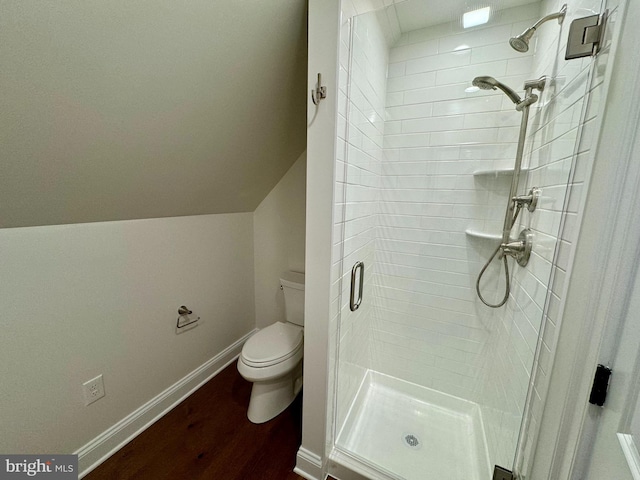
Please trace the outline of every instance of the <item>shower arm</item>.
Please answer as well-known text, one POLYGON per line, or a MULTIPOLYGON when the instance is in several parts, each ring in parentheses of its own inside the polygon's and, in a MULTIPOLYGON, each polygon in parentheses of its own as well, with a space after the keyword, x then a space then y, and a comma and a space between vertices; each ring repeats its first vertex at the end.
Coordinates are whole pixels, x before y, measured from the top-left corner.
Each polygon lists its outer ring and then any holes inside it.
POLYGON ((567 6, 568 5, 564 4, 561 10, 558 12, 550 14, 544 17, 534 24, 531 28, 535 30, 541 25, 546 22, 551 20, 558 19, 558 23, 562 24, 567 12, 567 6))

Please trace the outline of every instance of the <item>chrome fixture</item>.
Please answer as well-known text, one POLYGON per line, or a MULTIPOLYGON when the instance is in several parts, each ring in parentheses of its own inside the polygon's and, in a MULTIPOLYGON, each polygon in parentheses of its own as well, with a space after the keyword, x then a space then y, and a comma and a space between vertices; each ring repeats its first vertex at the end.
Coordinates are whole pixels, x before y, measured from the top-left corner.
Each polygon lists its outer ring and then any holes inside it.
POLYGON ((515 241, 501 244, 502 254, 511 256, 516 259, 517 263, 521 266, 526 266, 529 260, 532 248, 533 234, 530 229, 523 229, 520 233, 518 239, 515 241))
POLYGON ((567 12, 567 4, 564 4, 560 11, 546 16, 541 19, 532 26, 519 35, 511 38, 509 42, 512 48, 519 52, 523 53, 529 51, 529 42, 535 33, 537 28, 544 23, 557 18, 559 24, 562 24, 567 12))
POLYGON ((359 261, 354 264, 352 269, 351 278, 350 301, 350 310, 353 311, 357 310, 360 306, 362 301, 363 296, 364 272, 364 262, 359 261), (356 301, 356 280, 358 271, 360 271, 358 291, 358 297, 356 301))
POLYGON ((504 222, 501 242, 479 273, 476 283, 476 291, 481 301, 486 305, 492 308, 502 307, 507 302, 510 292, 510 285, 509 270, 507 256, 515 258, 519 265, 526 266, 530 256, 533 236, 530 230, 526 229, 521 232, 519 238, 515 241, 510 241, 510 233, 517 220, 520 212, 525 206, 531 213, 535 210, 541 190, 535 187, 530 190, 528 195, 516 196, 520 177, 529 113, 529 107, 539 99, 538 95, 534 94, 533 90, 543 91, 548 79, 544 76, 538 79, 525 82, 525 94, 523 99, 510 88, 491 77, 476 77, 473 81, 473 85, 485 89, 494 89, 499 88, 514 102, 517 110, 522 112, 522 116, 513 174, 510 191, 504 222), (504 261, 506 287, 503 299, 497 304, 491 304, 483 298, 480 288, 480 282, 487 268, 496 256, 504 261))
POLYGON ((589 56, 595 56, 600 51, 608 17, 608 9, 600 15, 595 15, 574 20, 571 24, 569 34, 565 58, 567 60, 589 56))
POLYGON ((525 84, 526 94, 524 100, 514 91, 509 87, 498 81, 494 78, 489 76, 478 76, 472 81, 472 85, 481 89, 488 90, 493 90, 500 89, 507 95, 516 106, 516 111, 522 111, 522 109, 534 103, 538 100, 538 96, 532 93, 531 90, 535 88, 542 90, 544 87, 545 77, 536 81, 531 85, 525 84))
POLYGON ((193 311, 184 305, 183 305, 178 308, 178 316, 176 324, 176 333, 180 329, 193 324, 200 320, 199 315, 194 318, 189 316, 193 315, 193 311))
POLYGON ((321 100, 326 98, 327 92, 326 86, 322 86, 321 73, 318 73, 317 85, 315 89, 311 91, 312 100, 315 105, 319 105, 321 100))
POLYGON ((514 104, 518 105, 522 101, 519 95, 509 87, 498 81, 494 78, 489 76, 480 76, 473 79, 472 85, 485 90, 495 90, 498 88, 502 90, 512 101, 514 104))
POLYGON ((514 197, 511 199, 516 203, 517 207, 521 208, 525 205, 527 206, 527 210, 531 213, 536 209, 541 190, 536 187, 532 187, 527 195, 523 195, 514 197))

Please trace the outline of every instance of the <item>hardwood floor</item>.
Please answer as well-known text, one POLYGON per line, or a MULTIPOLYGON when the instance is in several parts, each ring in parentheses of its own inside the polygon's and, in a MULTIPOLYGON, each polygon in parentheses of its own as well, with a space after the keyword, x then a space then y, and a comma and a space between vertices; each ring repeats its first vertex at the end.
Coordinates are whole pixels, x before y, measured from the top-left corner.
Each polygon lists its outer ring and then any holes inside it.
POLYGON ((219 480, 302 480, 293 470, 296 454, 301 440, 301 394, 287 410, 271 421, 260 425, 251 424, 246 417, 251 385, 239 375, 234 362, 152 426, 125 446, 85 478, 89 480, 118 479, 155 480, 159 479, 176 480, 214 479, 219 480))

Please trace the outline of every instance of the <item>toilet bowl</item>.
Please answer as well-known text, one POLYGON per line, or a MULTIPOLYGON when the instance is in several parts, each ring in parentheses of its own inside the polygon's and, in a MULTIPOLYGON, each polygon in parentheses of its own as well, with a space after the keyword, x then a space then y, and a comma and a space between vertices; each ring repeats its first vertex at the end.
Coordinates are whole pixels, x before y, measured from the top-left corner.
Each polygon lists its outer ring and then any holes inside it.
POLYGON ((259 331, 249 338, 243 347, 237 366, 239 373, 247 380, 253 383, 247 416, 252 423, 263 423, 277 416, 291 404, 301 389, 302 383, 304 290, 304 274, 289 272, 280 279, 285 301, 285 321, 279 321, 259 331))

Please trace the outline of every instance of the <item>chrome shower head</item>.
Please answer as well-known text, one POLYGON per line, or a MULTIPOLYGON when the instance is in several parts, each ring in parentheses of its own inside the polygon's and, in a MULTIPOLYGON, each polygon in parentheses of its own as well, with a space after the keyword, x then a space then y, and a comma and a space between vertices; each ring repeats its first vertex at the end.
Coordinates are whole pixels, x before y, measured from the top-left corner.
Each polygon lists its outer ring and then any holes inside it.
POLYGON ((517 93, 507 86, 498 81, 494 78, 489 76, 478 76, 472 81, 472 85, 485 90, 495 90, 498 88, 504 92, 512 101, 514 104, 518 105, 522 101, 520 97, 517 93))
POLYGON ((541 19, 521 34, 513 37, 509 41, 509 43, 514 50, 523 53, 529 51, 529 42, 535 33, 538 27, 547 21, 554 19, 558 19, 558 23, 562 24, 566 14, 567 6, 565 3, 560 11, 546 16, 541 19))
POLYGON ((529 50, 529 42, 536 30, 535 28, 531 27, 521 34, 511 38, 509 41, 509 43, 513 49, 519 52, 524 53, 529 50))

